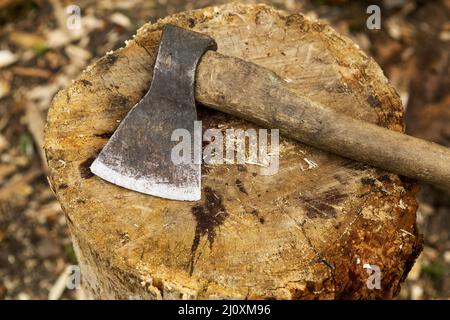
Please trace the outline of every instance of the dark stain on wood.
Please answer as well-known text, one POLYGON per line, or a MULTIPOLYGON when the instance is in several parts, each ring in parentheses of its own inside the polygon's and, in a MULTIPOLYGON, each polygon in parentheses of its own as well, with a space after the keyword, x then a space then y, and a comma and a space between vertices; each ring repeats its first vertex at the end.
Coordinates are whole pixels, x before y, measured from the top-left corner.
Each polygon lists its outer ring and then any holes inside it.
POLYGON ((113 134, 113 132, 105 132, 103 133, 95 134, 96 137, 104 138, 105 139, 109 139, 113 134))
POLYGON ((404 188, 409 191, 414 190, 418 188, 418 185, 416 180, 411 178, 399 175, 400 180, 402 183, 404 188))
POLYGON ((306 210, 306 214, 308 218, 320 218, 327 219, 336 217, 337 213, 336 209, 332 206, 338 205, 348 196, 340 193, 337 189, 332 189, 320 194, 322 195, 312 197, 308 196, 300 196, 299 198, 304 204, 304 209, 306 210))
POLYGON ((210 173, 211 171, 211 167, 206 165, 205 165, 204 161, 202 161, 201 166, 201 171, 202 175, 206 175, 210 173))
POLYGON ((361 171, 367 170, 371 167, 363 163, 352 160, 346 160, 343 165, 347 168, 354 170, 361 171))
POLYGON ((96 65, 98 65, 96 66, 102 69, 100 70, 107 71, 111 66, 115 65, 114 64, 118 59, 118 53, 113 53, 105 56, 98 61, 96 65))
POLYGON ((299 14, 292 14, 285 18, 284 17, 286 26, 298 25, 299 26, 303 25, 305 23, 303 15, 299 14))
POLYGON ((362 178, 361 179, 361 183, 364 185, 368 186, 372 186, 374 185, 376 180, 374 178, 364 177, 362 178))
POLYGON ((248 193, 243 183, 240 179, 236 179, 235 183, 240 192, 244 193, 244 194, 248 195, 248 193))
POLYGON ((95 175, 91 172, 90 167, 91 165, 96 158, 96 156, 93 156, 80 163, 79 167, 78 167, 81 178, 86 179, 92 178, 95 175))
POLYGON ((120 94, 115 94, 110 97, 109 104, 111 109, 119 110, 123 109, 128 108, 130 104, 129 102, 129 98, 120 94))
POLYGON ((255 210, 252 210, 251 214, 255 216, 261 224, 264 224, 265 222, 265 218, 260 216, 259 211, 257 209, 253 209, 255 210))
POLYGON ((372 108, 379 108, 381 107, 381 103, 379 99, 375 96, 371 95, 370 94, 367 100, 367 101, 372 108))
POLYGON ((391 182, 391 180, 389 176, 390 175, 384 174, 386 175, 382 175, 378 177, 378 180, 382 182, 391 182))
POLYGON ((188 26, 191 28, 195 27, 196 23, 195 19, 191 18, 189 18, 188 21, 188 26))
POLYGON ((81 82, 84 86, 88 87, 92 86, 92 82, 88 80, 82 79, 80 79, 79 82, 81 82))
POLYGON ((190 275, 192 275, 195 262, 195 255, 199 245, 200 239, 202 236, 206 235, 211 249, 216 235, 216 228, 224 223, 225 219, 229 216, 223 204, 223 197, 209 187, 205 187, 203 190, 204 203, 194 206, 191 211, 195 218, 196 222, 195 234, 191 249, 191 257, 189 265, 189 269, 190 275))

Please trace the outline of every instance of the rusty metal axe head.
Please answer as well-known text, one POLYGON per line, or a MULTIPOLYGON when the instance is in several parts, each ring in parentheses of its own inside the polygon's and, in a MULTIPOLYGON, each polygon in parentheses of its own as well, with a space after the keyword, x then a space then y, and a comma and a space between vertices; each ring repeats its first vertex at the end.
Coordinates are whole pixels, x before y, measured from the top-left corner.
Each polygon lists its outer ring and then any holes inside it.
POLYGON ((201 149, 192 145, 192 158, 190 163, 174 163, 171 158, 172 150, 177 143, 171 140, 172 133, 177 129, 187 130, 194 138, 194 123, 197 119, 197 115, 194 97, 194 86, 196 67, 198 62, 206 50, 216 50, 216 44, 213 39, 205 35, 187 30, 173 25, 166 25, 163 29, 158 53, 153 72, 153 77, 149 91, 129 112, 91 166, 91 171, 98 176, 114 184, 139 192, 160 197, 177 200, 194 201, 199 200, 201 196, 201 164, 193 161, 196 157, 195 153, 201 153, 201 149))

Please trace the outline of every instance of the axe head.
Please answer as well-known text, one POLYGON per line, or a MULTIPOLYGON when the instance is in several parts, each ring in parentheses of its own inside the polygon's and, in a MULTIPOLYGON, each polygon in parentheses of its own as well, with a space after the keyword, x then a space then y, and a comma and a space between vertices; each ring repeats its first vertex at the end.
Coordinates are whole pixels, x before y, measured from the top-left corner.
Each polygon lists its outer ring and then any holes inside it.
POLYGON ((108 142, 90 167, 92 172, 105 180, 128 189, 151 195, 169 199, 191 201, 199 200, 201 196, 201 163, 194 159, 201 159, 201 147, 193 145, 194 135, 194 123, 197 119, 197 115, 194 97, 194 84, 197 63, 206 50, 216 50, 216 42, 208 36, 171 25, 166 25, 163 29, 158 53, 153 72, 153 77, 149 91, 131 110, 122 121, 108 142), (189 132, 191 138, 191 161, 186 161, 182 163, 174 162, 171 155, 174 147, 179 141, 172 141, 172 135, 176 129, 181 129, 185 133, 189 132))

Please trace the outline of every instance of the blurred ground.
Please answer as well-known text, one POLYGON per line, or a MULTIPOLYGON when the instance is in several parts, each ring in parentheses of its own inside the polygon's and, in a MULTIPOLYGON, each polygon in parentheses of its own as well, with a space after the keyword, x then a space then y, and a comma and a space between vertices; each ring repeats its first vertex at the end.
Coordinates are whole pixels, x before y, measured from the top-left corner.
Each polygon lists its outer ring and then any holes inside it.
MULTIPOLYGON (((121 47, 140 25, 175 12, 226 2, 204 0, 191 2, 178 0, 141 1, 41 0, 0 0, 0 299, 17 299, 84 298, 80 290, 62 290, 61 284, 68 265, 77 263, 66 228, 64 216, 47 183, 42 151, 43 133, 46 111, 53 95, 60 89, 70 84, 84 68, 109 51, 121 47), (82 30, 66 30, 67 15, 64 8, 73 3, 81 8, 82 30)), ((450 0, 422 1, 393 0, 377 1, 318 0, 312 1, 274 0, 265 2, 290 12, 302 12, 328 21, 340 32, 348 35, 379 63, 399 93, 406 107, 406 124, 408 133, 450 146, 450 0), (378 4, 382 9, 382 30, 367 30, 366 25, 366 10, 369 4, 378 4)), ((424 185, 419 196, 418 225, 424 236, 424 250, 409 275, 399 295, 399 299, 450 299, 450 194, 424 185)))

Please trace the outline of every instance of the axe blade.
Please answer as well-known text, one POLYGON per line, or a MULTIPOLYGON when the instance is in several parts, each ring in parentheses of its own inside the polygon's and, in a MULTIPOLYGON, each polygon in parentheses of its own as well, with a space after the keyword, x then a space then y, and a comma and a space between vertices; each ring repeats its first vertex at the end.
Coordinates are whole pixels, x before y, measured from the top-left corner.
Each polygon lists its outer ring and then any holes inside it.
POLYGON ((166 25, 163 29, 158 53, 153 72, 153 79, 149 90, 146 94, 131 110, 122 121, 110 139, 91 166, 91 171, 98 176, 114 184, 139 192, 168 199, 190 201, 200 200, 201 194, 201 163, 194 163, 194 159, 201 159, 201 149, 193 145, 194 135, 194 123, 197 119, 197 115, 194 97, 194 86, 196 66, 206 50, 216 50, 217 46, 214 40, 208 36, 171 25, 166 25), (172 133, 177 129, 183 129, 190 133, 191 141, 191 161, 183 164, 177 164, 173 162, 171 156, 173 147, 179 142, 171 141, 172 133))

